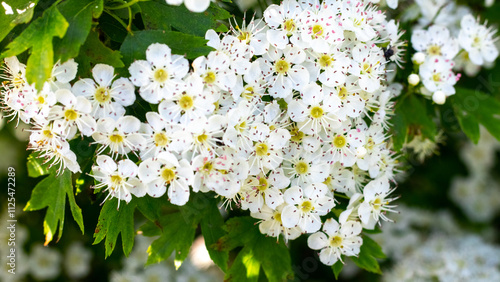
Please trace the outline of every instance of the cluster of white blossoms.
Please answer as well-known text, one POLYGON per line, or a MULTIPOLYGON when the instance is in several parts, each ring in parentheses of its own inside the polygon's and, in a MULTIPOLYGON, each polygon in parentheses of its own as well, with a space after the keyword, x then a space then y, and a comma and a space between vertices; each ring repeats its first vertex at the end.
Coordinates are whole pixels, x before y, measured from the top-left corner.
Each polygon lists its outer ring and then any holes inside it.
POLYGON ((496 177, 495 172, 495 157, 497 152, 500 151, 500 143, 485 129, 481 127, 481 138, 476 145, 471 142, 467 143, 460 152, 460 157, 467 168, 469 173, 467 177, 459 176, 453 179, 450 191, 450 197, 463 211, 472 222, 491 222, 500 212, 500 183, 496 177))
POLYGON ((25 82, 25 67, 14 58, 6 59, 6 77, 11 82, 4 85, 2 98, 11 115, 34 125, 30 140, 30 147, 55 164, 75 172, 81 170, 67 140, 85 136, 91 137, 98 146, 91 174, 97 182, 95 188, 108 193, 106 199, 114 197, 129 202, 133 195, 159 197, 166 193, 171 204, 182 205, 187 204, 191 192, 213 192, 224 199, 225 205, 240 207, 259 220, 260 231, 270 236, 294 239, 305 232, 313 234, 308 241, 310 247, 320 251, 320 260, 329 266, 344 256, 356 256, 362 243, 360 235, 362 228, 372 229, 380 220, 391 221, 385 213, 393 211, 391 193, 397 162, 387 135, 388 120, 394 110, 391 99, 398 95, 398 87, 389 87, 386 82, 386 62, 401 59, 401 35, 394 21, 387 22, 385 15, 374 5, 360 1, 301 1, 287 0, 278 5, 271 5, 264 11, 264 19, 233 27, 227 34, 220 35, 211 30, 207 32, 208 45, 216 50, 189 63, 183 56, 173 55, 167 45, 155 43, 148 47, 145 60, 137 60, 129 66, 130 78, 117 77, 112 66, 98 64, 92 70, 93 78, 83 78, 70 85, 75 76, 77 66, 72 60, 54 67, 53 76, 40 93, 25 82), (157 105, 157 111, 147 112, 143 118, 126 114, 125 108, 135 102, 135 90, 148 103, 157 105), (342 197, 348 205, 337 220, 320 218, 329 215, 342 197), (399 47, 387 59, 385 48, 389 45, 399 47))
POLYGON ((408 77, 408 84, 417 87, 419 93, 429 97, 437 104, 444 104, 447 97, 455 94, 455 86, 461 75, 455 71, 463 71, 470 76, 475 76, 480 70, 482 66, 491 66, 500 53, 495 45, 496 39, 496 30, 486 27, 487 23, 481 24, 479 20, 475 18, 466 7, 456 5, 450 1, 430 1, 422 0, 417 2, 423 15, 420 19, 421 23, 412 33, 411 41, 413 49, 417 52, 413 55, 412 60, 416 67, 415 72, 408 77), (430 21, 425 19, 432 16, 430 21), (431 15, 425 16, 429 11, 431 15))

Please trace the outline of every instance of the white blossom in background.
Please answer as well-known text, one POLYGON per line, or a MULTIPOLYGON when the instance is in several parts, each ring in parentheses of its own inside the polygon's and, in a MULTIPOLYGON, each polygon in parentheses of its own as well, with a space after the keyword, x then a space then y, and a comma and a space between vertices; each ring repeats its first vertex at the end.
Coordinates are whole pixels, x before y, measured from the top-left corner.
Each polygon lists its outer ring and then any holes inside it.
POLYGON ((64 259, 64 264, 65 272, 73 279, 79 279, 83 278, 89 274, 91 266, 91 260, 93 254, 91 250, 85 248, 81 242, 74 242, 67 248, 64 259))
POLYGON ((480 25, 473 17, 472 15, 468 15, 463 17, 461 23, 461 29, 458 37, 460 45, 467 53, 472 63, 479 66, 484 64, 493 62, 498 57, 499 53, 497 48, 495 45, 496 38, 494 37, 497 31, 484 25, 480 25))
POLYGON ((34 245, 30 253, 29 259, 27 262, 29 265, 29 272, 35 279, 42 280, 51 280, 59 276, 61 271, 61 254, 56 250, 49 247, 45 247, 41 245, 34 245))

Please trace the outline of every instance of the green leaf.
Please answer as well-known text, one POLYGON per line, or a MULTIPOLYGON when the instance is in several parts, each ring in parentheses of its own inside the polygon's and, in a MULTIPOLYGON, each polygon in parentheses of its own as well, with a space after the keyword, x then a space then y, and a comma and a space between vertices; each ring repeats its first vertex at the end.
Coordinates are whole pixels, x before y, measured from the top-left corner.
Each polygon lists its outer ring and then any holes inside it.
POLYGON ((140 4, 142 12, 142 16, 145 28, 153 30, 156 29, 168 30, 172 27, 183 33, 203 37, 208 29, 220 29, 221 24, 217 21, 227 19, 232 16, 225 10, 212 3, 206 11, 202 13, 191 13, 184 5, 178 6, 167 5, 165 2, 161 3, 155 2, 141 2, 140 4))
POLYGON ((63 38, 68 27, 68 23, 55 6, 53 6, 44 11, 43 15, 30 24, 20 35, 7 45, 6 50, 0 55, 3 58, 17 55, 31 48, 31 54, 27 63, 26 78, 29 83, 35 83, 36 89, 41 90, 45 81, 50 77, 54 61, 54 54, 52 42, 53 37, 63 38))
POLYGON ((350 257, 355 263, 359 267, 370 272, 378 274, 382 274, 377 258, 382 259, 386 257, 381 248, 376 242, 369 237, 364 235, 363 238, 363 244, 360 249, 359 257, 350 257))
POLYGON ((93 12, 96 5, 96 1, 86 0, 69 0, 63 2, 58 6, 62 15, 65 17, 69 24, 69 26, 64 37, 60 40, 55 39, 55 58, 64 62, 71 58, 77 57, 79 53, 80 47, 85 42, 90 30, 92 22, 93 12))
POLYGON ((93 243, 94 245, 100 243, 105 237, 105 256, 106 258, 110 256, 115 248, 118 235, 121 234, 123 252, 127 257, 130 253, 134 243, 134 213, 136 206, 135 198, 127 204, 124 202, 120 204, 118 209, 118 198, 112 198, 111 200, 107 200, 102 208, 98 219, 98 223, 94 235, 95 239, 93 243))
POLYGON ((70 205, 70 209, 74 219, 79 226, 83 234, 84 231, 83 220, 81 210, 77 205, 74 196, 70 170, 65 170, 62 174, 57 176, 54 172, 37 184, 33 190, 30 199, 23 210, 30 211, 39 210, 47 207, 46 214, 44 220, 44 234, 46 235, 45 244, 46 245, 51 242, 58 229, 58 241, 62 235, 64 223, 66 203, 66 194, 70 205))
POLYGON ((175 251, 176 266, 181 266, 176 263, 181 262, 187 257, 191 245, 195 237, 195 232, 198 224, 193 222, 193 220, 189 218, 185 218, 181 213, 177 212, 178 213, 169 214, 164 216, 160 219, 160 223, 163 229, 163 231, 160 237, 154 241, 148 249, 148 259, 146 265, 157 263, 167 258, 175 251))
POLYGON ((225 281, 255 281, 258 277, 261 266, 269 281, 280 281, 292 279, 293 273, 291 266, 291 259, 288 249, 282 240, 278 241, 275 238, 267 237, 260 232, 255 219, 248 217, 236 217, 228 220, 224 228, 228 233, 220 239, 216 246, 223 250, 230 250, 242 245, 243 248, 238 255, 226 274, 225 281))
POLYGON ((125 66, 121 59, 121 55, 119 51, 112 50, 103 44, 98 38, 98 34, 91 31, 80 51, 80 55, 74 60, 79 63, 79 75, 85 77, 91 76, 91 70, 95 64, 101 63, 110 65, 116 68, 121 68, 125 66))
POLYGON ((49 174, 50 172, 47 164, 44 164, 44 158, 41 158, 39 153, 37 152, 33 152, 28 156, 27 161, 27 166, 28 176, 34 178, 49 174))
POLYGON ((211 203, 208 207, 204 209, 202 218, 200 223, 201 225, 201 229, 205 242, 206 246, 211 258, 217 266, 218 265, 225 273, 227 270, 227 265, 229 257, 229 251, 218 250, 216 243, 220 238, 226 234, 223 228, 224 221, 220 212, 217 206, 217 202, 215 198, 211 198, 211 203))
POLYGON ((474 90, 462 88, 457 88, 456 94, 451 98, 457 118, 459 121, 460 125, 468 137, 475 142, 479 137, 479 133, 477 123, 482 124, 496 139, 500 141, 500 101, 478 90, 474 90))
POLYGON ((343 268, 344 264, 342 261, 338 260, 333 266, 332 264, 332 269, 335 276, 335 279, 338 280, 339 275, 341 272, 343 268))
POLYGON ((152 30, 148 30, 144 31, 138 31, 128 35, 121 46, 120 50, 122 53, 124 62, 129 66, 134 60, 145 59, 146 57, 145 53, 149 45, 153 43, 163 43, 168 45, 172 50, 173 54, 185 55, 189 59, 193 59, 207 54, 213 49, 207 46, 204 38, 172 31, 152 30))
POLYGON ((95 6, 93 8, 93 18, 99 18, 101 15, 103 11, 104 7, 103 0, 95 0, 95 6))
POLYGON ((15 26, 21 24, 28 23, 32 19, 35 6, 38 0, 34 1, 28 0, 13 0, 8 3, 10 8, 8 12, 4 7, 0 8, 0 26, 2 27, 0 30, 0 41, 2 41, 15 26), (22 11, 21 13, 18 11, 22 11))
POLYGON ((437 128, 435 123, 433 120, 433 115, 428 112, 425 100, 412 94, 411 94, 398 101, 396 105, 395 115, 391 120, 394 125, 392 132, 395 150, 400 150, 406 140, 410 140, 411 131, 419 130, 425 138, 427 138, 433 141, 437 133, 437 128))

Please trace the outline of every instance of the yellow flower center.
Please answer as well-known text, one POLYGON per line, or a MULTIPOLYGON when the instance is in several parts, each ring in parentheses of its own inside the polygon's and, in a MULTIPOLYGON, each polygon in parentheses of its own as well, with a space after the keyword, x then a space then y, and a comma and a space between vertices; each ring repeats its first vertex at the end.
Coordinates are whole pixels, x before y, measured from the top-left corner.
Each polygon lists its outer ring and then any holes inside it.
POLYGON ((254 88, 250 86, 247 86, 244 90, 241 95, 242 97, 248 100, 252 99, 255 93, 254 90, 254 88))
POLYGON ((117 175, 112 175, 110 178, 111 182, 113 186, 114 187, 122 185, 123 179, 121 176, 117 175))
POLYGON ((54 136, 51 130, 47 129, 46 129, 42 131, 43 135, 48 138, 52 138, 54 136))
POLYGON ((108 89, 104 87, 98 87, 96 91, 94 96, 97 101, 102 104, 103 103, 109 102, 111 100, 111 96, 108 89))
POLYGON ((163 147, 167 145, 170 141, 166 134, 162 132, 159 132, 154 135, 154 142, 156 146, 163 147))
POLYGON ((208 162, 206 163, 202 166, 202 170, 206 172, 211 172, 213 168, 213 166, 212 162, 208 162))
POLYGON ((314 208, 311 202, 312 201, 307 200, 303 202, 302 203, 300 206, 301 211, 305 213, 307 213, 313 210, 314 210, 314 208))
POLYGON ((302 161, 300 161, 295 165, 295 169, 298 174, 306 174, 308 172, 308 168, 309 168, 308 164, 302 161))
POLYGON ((364 74, 371 74, 373 71, 372 65, 367 63, 364 63, 362 67, 362 69, 361 73, 364 74))
POLYGON ((198 135, 197 140, 200 143, 204 143, 208 138, 208 136, 204 133, 200 135, 198 135))
POLYGON ((45 102, 45 98, 41 95, 40 94, 37 98, 38 103, 40 104, 44 104, 45 102))
POLYGON ((259 156, 264 156, 268 155, 268 146, 266 144, 262 143, 257 143, 255 146, 256 155, 259 156))
POLYGON ((442 54, 440 46, 436 45, 431 45, 428 49, 428 50, 429 55, 437 56, 441 56, 442 54))
POLYGON ((374 148, 375 144, 375 142, 372 137, 368 137, 366 146, 367 149, 372 150, 374 148))
POLYGON ((236 37, 240 40, 243 41, 248 44, 250 40, 250 33, 245 31, 246 32, 240 31, 240 34, 236 37))
POLYGON ((191 109, 193 107, 194 103, 194 101, 192 97, 186 94, 180 98, 178 103, 182 110, 186 111, 191 109))
POLYGON ((167 184, 174 180, 176 175, 176 174, 172 169, 168 168, 164 168, 161 173, 161 177, 164 179, 167 184))
POLYGON ((66 119, 67 120, 72 121, 76 120, 79 116, 79 115, 75 110, 71 109, 67 109, 66 111, 65 109, 64 115, 66 119))
POLYGON ((206 73, 204 77, 204 82, 208 84, 211 84, 215 82, 216 78, 216 76, 214 72, 210 71, 206 73))
POLYGON ((242 132, 244 131, 247 126, 246 123, 246 121, 244 121, 241 123, 234 126, 236 127, 234 127, 237 131, 242 132))
POLYGON ((332 179, 329 175, 325 180, 324 182, 323 180, 323 184, 327 185, 327 186, 331 184, 332 180, 332 179))
POLYGON ((109 137, 109 139, 110 141, 114 143, 122 143, 124 139, 125 138, 121 135, 117 133, 113 134, 109 137))
POLYGON ((324 112, 322 108, 318 106, 316 106, 312 108, 311 109, 310 113, 311 117, 318 119, 316 118, 321 118, 323 116, 324 112))
POLYGON ((296 142, 296 143, 301 142, 305 134, 301 131, 299 131, 299 128, 295 127, 294 126, 290 132, 291 136, 291 141, 296 142))
POLYGON ((439 82, 441 81, 441 77, 440 73, 435 73, 434 75, 433 73, 432 80, 435 82, 439 82))
POLYGON ((156 69, 154 73, 154 80, 159 83, 164 83, 168 78, 168 73, 165 69, 161 68, 160 69, 156 69))
POLYGON ((329 67, 333 64, 334 60, 331 56, 325 54, 320 57, 318 61, 319 65, 323 68, 329 67))
POLYGON ((288 33, 289 36, 292 32, 296 30, 296 24, 295 24, 293 19, 290 19, 286 20, 284 24, 284 28, 288 33))
POLYGON ((317 37, 316 38, 322 35, 323 35, 324 30, 322 26, 318 24, 317 24, 312 27, 312 29, 313 37, 317 37))
POLYGON ((260 177, 259 179, 259 183, 257 187, 258 190, 261 191, 265 191, 269 186, 269 184, 266 178, 264 177, 260 177))
POLYGON ((348 92, 346 88, 344 87, 340 87, 338 90, 338 95, 341 100, 343 100, 347 98, 348 94, 348 92))
POLYGON ((275 67, 275 71, 280 74, 287 74, 290 68, 290 64, 286 61, 282 59, 277 62, 276 61, 275 67))
POLYGON ((281 213, 277 212, 276 211, 273 215, 274 219, 279 222, 281 223, 282 222, 281 217, 281 213))
POLYGON ((339 135, 335 137, 333 141, 334 146, 338 147, 336 148, 341 148, 345 146, 347 142, 346 143, 346 139, 343 135, 339 135))
POLYGON ((335 248, 337 247, 341 247, 343 240, 341 236, 337 235, 330 238, 330 246, 335 248))

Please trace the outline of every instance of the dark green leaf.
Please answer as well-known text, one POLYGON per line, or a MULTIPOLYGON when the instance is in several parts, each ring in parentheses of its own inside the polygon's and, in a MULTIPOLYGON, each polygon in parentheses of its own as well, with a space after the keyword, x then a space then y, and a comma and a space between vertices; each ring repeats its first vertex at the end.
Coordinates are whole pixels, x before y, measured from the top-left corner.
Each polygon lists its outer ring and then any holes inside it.
POLYGON ((210 204, 203 212, 203 216, 201 220, 201 230, 204 237, 206 246, 211 258, 217 266, 218 265, 226 273, 229 255, 228 251, 218 250, 216 244, 219 239, 227 233, 223 229, 224 221, 217 206, 217 202, 213 197, 210 204))
POLYGON ((377 243, 367 236, 363 236, 363 244, 360 249, 359 257, 350 257, 355 263, 359 267, 363 269, 373 273, 382 274, 377 258, 381 259, 386 257, 381 248, 377 243))
POLYGON ((333 266, 332 264, 332 269, 335 276, 335 279, 338 280, 339 275, 341 272, 343 268, 344 264, 342 261, 338 260, 333 266))
POLYGON ((500 101, 478 90, 474 90, 461 88, 457 88, 457 93, 452 97, 452 102, 456 110, 458 121, 462 118, 462 122, 460 124, 466 134, 473 140, 479 136, 478 129, 474 126, 477 122, 483 125, 496 139, 500 140, 500 101), (463 120, 464 116, 466 120, 463 120))
POLYGON ((282 281, 292 279, 293 273, 291 266, 291 259, 288 249, 282 240, 278 241, 274 238, 268 237, 260 233, 258 226, 255 224, 256 220, 250 217, 236 217, 227 221, 225 228, 228 233, 220 239, 217 245, 220 249, 233 249, 239 246, 244 246, 226 274, 225 281, 257 280, 261 265, 266 276, 269 281, 282 281))
POLYGON ((58 239, 62 236, 64 223, 66 203, 66 196, 68 197, 71 211, 74 219, 79 226, 82 232, 84 231, 83 220, 81 210, 77 205, 74 198, 71 174, 69 170, 65 170, 61 175, 56 176, 54 172, 37 184, 33 190, 31 197, 24 209, 26 211, 30 211, 39 210, 47 207, 47 209, 44 221, 44 233, 46 236, 45 245, 52 241, 52 240, 58 229, 58 239))
POLYGON ((193 59, 199 56, 206 55, 213 49, 205 44, 208 41, 201 37, 194 36, 178 32, 157 30, 149 30, 145 31, 138 31, 133 34, 134 35, 128 34, 120 49, 123 55, 123 59, 126 64, 129 65, 135 60, 141 59, 145 59, 145 54, 147 47, 153 43, 163 43, 168 45, 172 49, 172 53, 182 55, 186 54, 188 59, 193 59))
POLYGON ((0 8, 0 26, 2 27, 0 30, 0 41, 2 41, 13 28, 17 25, 29 22, 32 18, 36 3, 38 2, 38 0, 34 1, 28 0, 12 0, 14 1, 7 1, 10 8, 9 12, 4 7, 0 8), (19 11, 24 11, 20 14, 19 11))
POLYGON ((52 42, 53 37, 63 38, 68 27, 68 23, 55 6, 53 6, 44 11, 43 15, 30 24, 20 35, 7 45, 6 50, 0 55, 3 58, 17 55, 31 48, 31 54, 27 63, 26 78, 29 83, 35 83, 36 89, 41 90, 45 81, 50 77, 54 61, 54 54, 52 42))
POLYGON ((41 158, 39 153, 37 152, 33 152, 28 156, 27 161, 27 166, 28 176, 34 178, 49 174, 50 172, 47 164, 44 164, 45 159, 41 158))
POLYGON ((116 68, 120 68, 125 66, 121 59, 121 55, 119 51, 112 50, 103 44, 99 39, 97 33, 91 31, 80 51, 80 55, 74 60, 79 63, 79 75, 85 77, 91 76, 91 70, 95 64, 101 63, 110 65, 116 68))
POLYGON ((130 253, 134 243, 134 213, 136 206, 135 198, 127 204, 122 200, 118 209, 118 202, 117 198, 112 198, 111 200, 107 200, 101 210, 99 217, 97 226, 94 235, 95 240, 94 240, 93 244, 99 244, 105 237, 105 258, 111 255, 115 247, 118 236, 121 232, 123 251, 127 257, 130 253))
POLYGON ((457 107, 455 107, 455 114, 460 125, 460 127, 467 136, 476 144, 478 143, 480 136, 480 131, 479 124, 475 117, 472 116, 464 112, 460 109, 457 107))
POLYGON ((204 37, 207 29, 217 29, 220 24, 218 20, 228 19, 231 15, 225 10, 212 3, 206 11, 202 13, 191 13, 184 5, 178 6, 172 6, 165 3, 151 2, 140 2, 143 20, 146 29, 159 29, 168 30, 172 27, 183 33, 204 37))
POLYGON ((55 58, 64 62, 71 58, 77 57, 79 53, 80 47, 85 42, 90 30, 92 22, 93 12, 96 5, 96 1, 86 0, 69 0, 63 2, 58 6, 62 15, 65 17, 69 24, 69 26, 65 35, 61 40, 55 40, 55 58))

